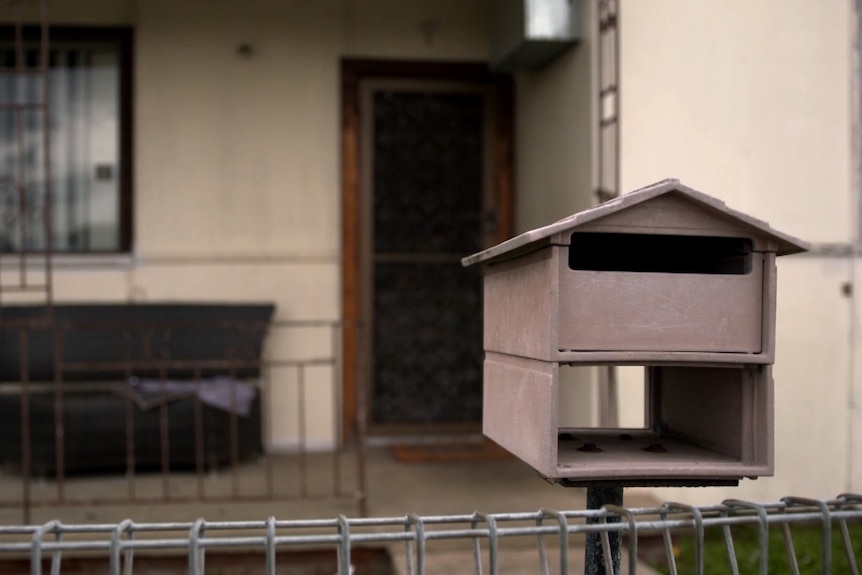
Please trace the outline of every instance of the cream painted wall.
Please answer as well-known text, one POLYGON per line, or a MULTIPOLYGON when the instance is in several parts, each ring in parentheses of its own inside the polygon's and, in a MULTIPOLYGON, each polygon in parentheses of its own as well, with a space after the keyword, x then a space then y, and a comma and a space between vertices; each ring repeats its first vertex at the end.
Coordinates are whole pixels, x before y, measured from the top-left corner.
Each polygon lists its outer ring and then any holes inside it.
MULTIPOLYGON (((626 190, 669 176, 726 201, 728 205, 767 220, 778 229, 811 241, 850 244, 855 235, 852 141, 853 2, 769 1, 731 1, 641 0, 621 3, 622 47, 622 181, 626 190)), ((862 484, 862 469, 851 463, 860 453, 858 427, 851 429, 853 409, 847 402, 853 385, 851 349, 858 349, 852 299, 842 294, 842 284, 852 280, 852 260, 817 256, 795 256, 779 260, 777 355, 775 369, 775 477, 741 481, 740 488, 659 490, 660 498, 711 504, 726 497, 771 500, 793 493, 826 498, 862 484)))
MULTIPOLYGON (((516 231, 521 232, 548 224, 593 205, 592 144, 591 30, 585 25, 582 30, 584 40, 540 71, 518 73, 516 80, 516 193, 516 231)), ((594 369, 566 367, 559 372, 561 381, 559 408, 561 426, 591 426, 595 424, 596 402, 596 374, 594 369)), ((591 22, 592 2, 582 2, 581 22, 591 22)))
POLYGON ((491 0, 469 0, 461 2, 450 0, 344 0, 340 3, 340 16, 343 27, 343 52, 353 57, 486 61, 489 53, 488 32, 489 13, 491 0))
MULTIPOLYGON (((135 0, 87 0, 80 2, 73 0, 49 0, 47 7, 50 22, 74 25, 108 25, 129 24, 134 22, 135 0)), ((40 21, 41 2, 16 2, 4 3, 0 8, 0 22, 36 22, 40 21)))
POLYGON ((255 256, 277 254, 335 257, 339 233, 338 96, 339 21, 332 18, 340 3, 332 1, 278 3, 194 2, 150 1, 139 4, 137 24, 137 194, 136 199, 137 253, 145 259, 152 255, 255 256), (245 41, 251 44, 254 54, 246 59, 237 54, 237 47, 245 41))
MULTIPOLYGON (((56 301, 275 301, 279 320, 336 319, 340 316, 340 61, 341 57, 414 58, 441 60, 486 60, 489 0, 295 0, 290 2, 215 0, 50 0, 53 23, 133 25, 135 30, 134 253, 129 258, 88 259, 86 265, 57 258, 56 301), (241 57, 236 49, 245 42, 252 47, 251 57, 241 57)), ((332 447, 338 432, 340 381, 330 367, 314 367, 305 372, 308 442, 311 447, 332 447)), ((274 448, 295 448, 298 435, 297 422, 298 372, 285 368, 272 372, 268 415, 269 443, 274 448)), ((331 355, 333 339, 329 334, 276 330, 268 340, 268 355, 275 359, 331 355)), ((0 11, 0 20, 11 20, 12 13, 0 11)))
MULTIPOLYGON (((57 300, 274 300, 282 319, 339 317, 339 59, 343 56, 485 60, 488 0, 297 0, 289 2, 214 0, 52 0, 54 21, 84 24, 133 24, 136 31, 135 254, 119 261, 61 265, 56 274, 57 300), (253 48, 252 58, 238 57, 237 47, 247 41, 253 48)), ((850 2, 637 0, 622 3, 622 189, 630 189, 672 175, 786 231, 816 242, 849 242, 854 238, 851 130, 852 15, 850 2)), ((662 497, 711 503, 728 496, 770 500, 792 492, 822 497, 861 487, 862 442, 852 436, 862 422, 846 407, 850 393, 862 394, 852 363, 861 359, 853 302, 840 294, 843 282, 854 279, 852 262, 801 255, 780 263, 778 356, 776 367, 776 478, 744 482, 739 489, 665 490, 662 497)), ((544 70, 517 76, 517 210, 519 231, 538 226, 592 205, 590 47, 589 39, 544 70)), ((268 421, 272 446, 295 446, 298 373, 287 370, 274 376, 268 421)), ((335 441, 337 383, 323 367, 306 373, 314 419, 309 444, 324 447, 335 441)), ((590 420, 594 401, 592 376, 573 371, 562 402, 570 424, 590 420)), ((270 354, 327 353, 332 342, 319 335, 278 333, 269 341, 270 354)))
POLYGON ((633 189, 666 177, 679 177, 688 185, 720 197, 734 208, 763 217, 777 228, 815 242, 847 241, 852 237, 851 181, 852 10, 852 2, 709 0, 694 3, 683 0, 647 0, 625 3, 621 9, 622 122, 623 190, 633 189))

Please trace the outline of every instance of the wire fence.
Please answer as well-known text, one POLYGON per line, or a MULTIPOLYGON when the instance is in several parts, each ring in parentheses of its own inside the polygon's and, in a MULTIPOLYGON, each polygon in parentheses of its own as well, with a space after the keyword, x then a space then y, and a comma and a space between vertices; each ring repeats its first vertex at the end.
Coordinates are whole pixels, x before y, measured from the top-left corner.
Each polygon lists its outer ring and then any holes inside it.
POLYGON ((575 572, 583 553, 583 535, 599 533, 607 565, 611 565, 611 533, 621 533, 628 559, 621 572, 638 574, 638 544, 649 538, 662 540, 667 573, 677 574, 676 543, 683 537, 694 538, 695 573, 704 573, 705 531, 720 530, 727 563, 722 572, 740 574, 733 531, 746 525, 757 532, 758 573, 769 573, 769 529, 780 529, 790 572, 800 574, 791 527, 818 528, 822 546, 819 573, 834 573, 833 534, 839 539, 843 555, 841 572, 859 574, 852 524, 862 521, 862 495, 844 494, 828 500, 787 497, 775 503, 762 504, 730 499, 717 506, 696 507, 672 502, 649 508, 604 507, 598 510, 549 511, 428 516, 409 515, 385 518, 337 518, 312 520, 279 520, 272 517, 262 521, 225 522, 137 523, 129 519, 116 524, 65 524, 57 520, 40 525, 0 527, 0 560, 15 557, 28 561, 31 574, 60 574, 64 559, 79 554, 99 556, 108 563, 105 570, 113 575, 135 573, 136 559, 153 552, 182 559, 182 571, 194 575, 203 574, 207 558, 216 559, 221 552, 242 550, 257 557, 255 573, 284 573, 280 552, 291 549, 330 551, 337 574, 362 573, 353 562, 370 545, 401 550, 402 565, 389 570, 368 570, 364 572, 421 574, 433 572, 435 549, 447 541, 467 544, 456 572, 491 573, 514 572, 506 566, 504 548, 511 549, 515 540, 521 540, 517 548, 533 556, 532 566, 526 572, 547 574, 575 572))

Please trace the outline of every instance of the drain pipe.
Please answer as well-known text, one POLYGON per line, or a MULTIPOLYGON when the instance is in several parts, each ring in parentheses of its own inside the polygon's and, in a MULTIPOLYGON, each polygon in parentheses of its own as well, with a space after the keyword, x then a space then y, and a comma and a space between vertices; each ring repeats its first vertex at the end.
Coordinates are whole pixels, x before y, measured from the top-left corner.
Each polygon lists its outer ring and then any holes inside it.
POLYGON ((855 438, 858 426, 856 422, 858 406, 855 387, 857 364, 856 358, 857 336, 857 301, 854 287, 857 269, 857 260, 862 248, 862 175, 862 100, 862 0, 854 0, 852 8, 855 13, 854 45, 851 90, 853 124, 851 148, 853 160, 852 187, 854 202, 852 213, 852 248, 849 254, 848 271, 849 277, 845 291, 850 300, 850 323, 848 337, 849 353, 846 397, 849 414, 847 421, 847 443, 845 481, 845 490, 849 492, 853 487, 854 467, 853 463, 856 446, 855 438))

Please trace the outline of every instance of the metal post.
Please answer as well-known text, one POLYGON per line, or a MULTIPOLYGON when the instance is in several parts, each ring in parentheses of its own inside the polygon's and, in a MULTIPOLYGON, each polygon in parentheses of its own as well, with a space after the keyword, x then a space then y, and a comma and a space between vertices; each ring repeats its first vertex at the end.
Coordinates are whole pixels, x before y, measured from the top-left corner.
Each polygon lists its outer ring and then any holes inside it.
MULTIPOLYGON (((611 532, 607 534, 609 544, 612 571, 607 571, 603 549, 602 533, 587 533, 585 547, 585 575, 612 575, 620 573, 621 555, 621 536, 619 532, 611 532)), ((600 509, 605 505, 611 505, 622 506, 623 500, 623 487, 587 487, 587 510, 600 509)), ((599 523, 598 518, 588 518, 587 522, 591 524, 599 523)), ((618 522, 619 517, 606 519, 607 523, 618 522)))

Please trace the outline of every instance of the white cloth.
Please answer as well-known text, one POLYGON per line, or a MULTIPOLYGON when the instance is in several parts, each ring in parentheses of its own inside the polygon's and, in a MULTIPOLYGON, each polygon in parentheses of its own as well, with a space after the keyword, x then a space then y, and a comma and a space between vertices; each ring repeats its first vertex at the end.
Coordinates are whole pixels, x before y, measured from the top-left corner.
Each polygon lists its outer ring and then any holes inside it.
POLYGON ((219 376, 202 379, 198 382, 191 380, 176 380, 142 379, 134 377, 129 380, 129 385, 138 405, 145 409, 182 398, 197 395, 202 402, 212 407, 242 416, 250 415, 252 404, 257 394, 256 387, 227 376, 219 376))

